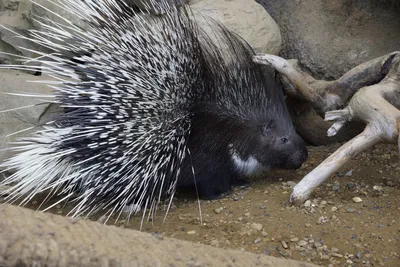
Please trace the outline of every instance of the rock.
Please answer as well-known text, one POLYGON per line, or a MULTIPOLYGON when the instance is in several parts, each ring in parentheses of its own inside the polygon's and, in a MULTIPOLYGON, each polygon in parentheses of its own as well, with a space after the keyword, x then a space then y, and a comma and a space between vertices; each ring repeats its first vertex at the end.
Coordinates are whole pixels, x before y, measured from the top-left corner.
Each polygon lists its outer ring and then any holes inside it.
POLYGON ((346 171, 345 176, 352 176, 353 172, 353 170, 351 170, 347 172, 346 171))
POLYGON ((295 237, 293 238, 291 238, 290 241, 295 243, 296 242, 300 241, 299 240, 299 238, 295 237))
POLYGON ((323 216, 322 216, 318 219, 317 224, 325 224, 328 220, 328 218, 323 216))
POLYGON ((276 23, 262 6, 255 1, 241 0, 222 0, 218 1, 210 0, 191 0, 189 4, 193 11, 195 17, 198 21, 202 28, 206 27, 208 21, 201 16, 206 15, 220 22, 232 31, 236 33, 249 43, 256 53, 261 53, 278 54, 281 46, 281 38, 280 31, 276 23))
POLYGON ((254 240, 254 244, 260 243, 262 240, 261 238, 256 238, 258 239, 254 240))
MULTIPOLYGON (((42 26, 35 19, 44 19, 48 18, 53 22, 65 22, 58 17, 43 8, 47 8, 62 16, 77 25, 83 27, 84 25, 78 18, 50 1, 44 0, 36 0, 34 1, 40 5, 37 5, 28 0, 15 0, 11 1, 2 1, 0 16, 1 24, 16 32, 21 33, 25 30, 33 28, 37 29, 41 29, 42 26)), ((18 47, 19 46, 42 52, 46 51, 49 52, 46 48, 36 45, 29 41, 15 37, 15 34, 3 28, 0 28, 0 51, 15 54, 21 54, 30 57, 40 55, 18 47)), ((11 63, 15 61, 14 58, 8 55, 1 54, 0 59, 1 63, 11 63)), ((54 38, 52 41, 56 41, 54 38)))
MULTIPOLYGON (((151 2, 147 0, 127 0, 126 2, 129 4, 133 4, 137 7, 141 9, 146 11, 147 10, 153 14, 158 15, 160 15, 164 13, 164 12, 157 7, 153 7, 155 6, 151 5, 151 2)), ((189 2, 189 0, 168 0, 167 2, 172 4, 173 3, 178 5, 176 6, 181 6, 181 5, 189 2)))
POLYGON ((220 214, 223 210, 223 207, 218 207, 220 208, 215 208, 214 211, 216 214, 220 214))
POLYGON ((334 207, 331 208, 332 213, 333 212, 335 212, 339 209, 338 208, 334 206, 334 207))
POLYGON ((258 223, 252 223, 250 226, 251 228, 257 231, 261 231, 263 227, 262 224, 258 223))
POLYGON ((354 213, 355 211, 355 209, 350 207, 351 208, 348 208, 346 209, 348 213, 354 213))
POLYGON ((312 200, 307 200, 304 204, 305 207, 310 207, 312 202, 310 201, 312 200))
POLYGON ((193 231, 188 231, 187 233, 188 235, 192 235, 196 234, 196 231, 192 230, 193 231))
MULTIPOLYGON (((13 133, 36 126, 40 117, 46 109, 46 105, 41 105, 39 106, 26 108, 8 112, 0 113, 0 162, 6 158, 13 155, 14 152, 2 150, 7 147, 9 142, 15 141, 17 137, 21 137, 26 136, 32 132, 31 130, 22 132, 18 134, 7 137, 6 136, 13 133)), ((27 80, 34 81, 50 79, 49 77, 43 76, 34 76, 23 72, 7 70, 2 70, 0 73, 0 92, 4 92, 17 93, 21 92, 43 94, 50 94, 52 89, 45 85, 38 83, 33 84, 27 82, 27 80)), ((0 111, 26 106, 27 106, 41 102, 37 98, 31 97, 14 96, 2 94, 0 98, 0 111)))
POLYGON ((292 187, 296 186, 297 183, 293 181, 290 181, 286 182, 286 185, 290 187, 290 188, 294 188, 292 187))
POLYGON ((297 244, 298 246, 302 247, 307 245, 308 243, 308 242, 304 240, 300 240, 297 244))
POLYGON ((332 186, 332 191, 337 192, 340 190, 340 185, 336 184, 332 186))
POLYGON ((311 228, 313 226, 309 223, 305 223, 305 227, 307 228, 311 228))
POLYGON ((281 53, 282 57, 299 59, 302 65, 317 78, 336 79, 352 68, 369 60, 397 50, 400 42, 400 32, 392 30, 400 28, 398 0, 386 1, 386 2, 371 0, 323 0, 319 1, 309 0, 293 1, 271 0, 256 0, 264 6, 277 23, 281 30, 283 47, 281 53))
POLYGON ((281 244, 284 249, 288 249, 288 247, 287 243, 283 240, 281 240, 281 244))
POLYGON ((354 197, 353 200, 353 202, 358 203, 362 202, 362 199, 359 197, 354 197))
POLYGON ((379 186, 375 185, 374 187, 373 185, 373 190, 376 191, 380 192, 383 191, 383 187, 381 186, 379 186))
POLYGON ((264 231, 262 231, 261 234, 263 237, 267 237, 268 235, 268 233, 264 231))

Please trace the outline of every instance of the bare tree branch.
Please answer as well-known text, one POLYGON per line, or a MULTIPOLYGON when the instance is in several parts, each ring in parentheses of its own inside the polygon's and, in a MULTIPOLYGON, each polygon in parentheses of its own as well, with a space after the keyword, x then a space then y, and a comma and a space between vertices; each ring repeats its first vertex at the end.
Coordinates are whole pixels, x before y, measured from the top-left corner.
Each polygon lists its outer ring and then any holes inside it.
POLYGON ((354 68, 335 81, 328 82, 314 79, 300 69, 296 61, 291 60, 287 61, 279 57, 271 55, 258 55, 253 58, 256 63, 270 65, 287 78, 291 84, 285 84, 287 93, 293 96, 301 97, 309 102, 318 113, 325 113, 325 120, 334 122, 327 132, 329 136, 336 135, 346 123, 353 120, 359 120, 367 123, 364 131, 341 147, 306 176, 294 187, 289 200, 296 205, 302 204, 320 184, 330 177, 347 162, 363 151, 378 143, 397 143, 400 149, 400 52, 394 52, 387 55, 366 62, 354 68), (339 110, 336 108, 344 108, 339 110))

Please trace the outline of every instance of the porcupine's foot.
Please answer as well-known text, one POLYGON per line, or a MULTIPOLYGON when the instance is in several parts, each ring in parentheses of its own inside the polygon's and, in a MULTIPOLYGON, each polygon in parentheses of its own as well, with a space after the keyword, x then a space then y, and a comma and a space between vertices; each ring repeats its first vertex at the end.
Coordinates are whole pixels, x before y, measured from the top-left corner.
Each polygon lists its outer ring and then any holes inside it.
POLYGON ((205 200, 214 200, 221 199, 232 193, 232 189, 230 184, 227 182, 220 184, 214 184, 210 181, 206 181, 208 182, 204 182, 197 185, 198 191, 200 198, 204 199, 205 200))

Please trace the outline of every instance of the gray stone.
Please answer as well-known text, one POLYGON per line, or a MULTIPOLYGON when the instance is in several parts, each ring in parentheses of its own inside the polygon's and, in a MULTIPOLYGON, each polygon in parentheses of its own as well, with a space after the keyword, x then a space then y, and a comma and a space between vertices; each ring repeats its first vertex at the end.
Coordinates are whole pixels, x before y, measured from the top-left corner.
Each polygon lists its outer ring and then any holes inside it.
MULTIPOLYGON (((159 7, 155 7, 154 4, 153 6, 149 0, 126 0, 128 4, 132 3, 137 7, 143 10, 145 10, 151 12, 151 13, 156 15, 160 15, 164 13, 159 7)), ((179 5, 177 6, 181 6, 181 5, 189 2, 189 0, 167 0, 167 2, 171 4, 173 3, 179 5)))
POLYGON ((201 16, 206 15, 221 23, 229 29, 242 37, 246 41, 249 43, 256 53, 261 53, 278 54, 281 46, 281 38, 280 31, 276 23, 262 6, 255 1, 241 0, 222 0, 218 1, 210 0, 191 0, 189 4, 194 13, 194 15, 202 28, 209 32, 207 25, 209 20, 201 16))
MULTIPOLYGON (((51 93, 51 88, 41 83, 28 83, 27 81, 49 80, 49 77, 41 76, 35 76, 17 71, 5 70, 0 70, 0 111, 3 111, 36 104, 41 102, 39 98, 35 97, 26 97, 3 94, 7 92, 12 93, 19 93, 23 92, 27 93, 46 94, 51 93)), ((17 138, 29 135, 32 131, 31 130, 7 137, 7 135, 36 126, 41 115, 46 110, 46 105, 42 105, 38 106, 32 107, 6 112, 0 113, 0 149, 8 147, 9 142, 16 141, 17 138)), ((8 157, 12 155, 10 151, 0 150, 0 163, 5 157, 8 157)))
POLYGON ((311 0, 292 1, 272 0, 256 0, 264 6, 277 23, 281 30, 283 45, 281 55, 286 58, 294 58, 299 60, 301 64, 317 78, 330 79, 336 79, 352 68, 364 62, 399 49, 400 37, 400 23, 399 19, 400 5, 398 0, 383 1, 367 0, 356 0, 352 1, 342 0, 323 0, 319 1, 311 0))

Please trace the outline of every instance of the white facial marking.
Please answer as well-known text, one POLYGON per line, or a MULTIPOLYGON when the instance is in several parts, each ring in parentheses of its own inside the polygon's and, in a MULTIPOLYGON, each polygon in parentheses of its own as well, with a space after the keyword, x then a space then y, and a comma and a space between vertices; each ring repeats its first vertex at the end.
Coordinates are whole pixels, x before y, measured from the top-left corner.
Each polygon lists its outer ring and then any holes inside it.
MULTIPOLYGON (((241 173, 245 175, 251 175, 257 172, 262 169, 262 165, 259 163, 257 159, 252 156, 249 157, 245 160, 242 159, 235 151, 231 150, 231 152, 232 160, 237 170, 241 173)), ((229 145, 229 148, 232 148, 232 145, 229 145)))

